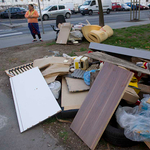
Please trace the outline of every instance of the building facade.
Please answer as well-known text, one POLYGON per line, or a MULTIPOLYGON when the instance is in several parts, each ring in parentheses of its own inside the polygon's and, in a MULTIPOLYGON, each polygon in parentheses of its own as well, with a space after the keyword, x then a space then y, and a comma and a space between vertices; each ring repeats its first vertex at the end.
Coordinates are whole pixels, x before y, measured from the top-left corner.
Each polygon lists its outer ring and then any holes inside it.
MULTIPOLYGON (((38 0, 0 0, 0 7, 13 6, 26 6, 31 3, 38 5, 36 4, 38 4, 38 0)), ((51 5, 56 4, 60 4, 73 3, 78 5, 82 5, 83 4, 85 0, 40 0, 41 7, 44 8, 51 5)), ((130 2, 130 0, 110 0, 113 2, 123 3, 130 2)), ((141 4, 146 4, 150 3, 150 0, 141 0, 141 4)))

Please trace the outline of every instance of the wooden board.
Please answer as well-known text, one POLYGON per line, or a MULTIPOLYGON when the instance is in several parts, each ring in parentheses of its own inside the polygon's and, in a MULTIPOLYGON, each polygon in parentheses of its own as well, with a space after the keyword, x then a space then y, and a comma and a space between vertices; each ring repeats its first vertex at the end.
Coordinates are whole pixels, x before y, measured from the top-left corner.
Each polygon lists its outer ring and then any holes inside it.
POLYGON ((81 92, 71 93, 70 93, 68 89, 67 84, 64 78, 62 80, 62 87, 61 102, 61 107, 64 107, 64 110, 77 109, 79 109, 82 104, 88 93, 88 91, 81 92))
POLYGON ((11 78, 10 79, 11 86, 15 105, 18 120, 20 129, 20 132, 23 132, 44 120, 48 118, 61 111, 61 109, 53 95, 42 75, 39 69, 37 67, 30 70, 11 78))
POLYGON ((104 44, 95 43, 91 42, 89 48, 95 51, 100 51, 112 53, 119 54, 127 56, 136 57, 150 60, 150 52, 147 50, 139 50, 128 48, 123 47, 115 46, 104 44))
POLYGON ((102 69, 98 75, 96 79, 87 96, 77 114, 71 125, 71 129, 85 142, 90 149, 94 150, 105 129, 120 101, 130 81, 134 74, 129 71, 116 66, 108 63, 104 63, 104 65, 102 69))
POLYGON ((67 77, 65 77, 67 84, 69 92, 75 92, 88 91, 90 88, 90 86, 86 85, 83 79, 78 79, 67 77))
POLYGON ((150 149, 150 142, 145 141, 144 143, 146 144, 149 149, 150 149))
POLYGON ((145 74, 149 74, 150 76, 150 71, 137 66, 134 64, 125 60, 109 55, 104 53, 99 52, 96 52, 87 54, 83 55, 97 60, 98 60, 111 63, 117 65, 121 66, 134 71, 140 72, 145 74))

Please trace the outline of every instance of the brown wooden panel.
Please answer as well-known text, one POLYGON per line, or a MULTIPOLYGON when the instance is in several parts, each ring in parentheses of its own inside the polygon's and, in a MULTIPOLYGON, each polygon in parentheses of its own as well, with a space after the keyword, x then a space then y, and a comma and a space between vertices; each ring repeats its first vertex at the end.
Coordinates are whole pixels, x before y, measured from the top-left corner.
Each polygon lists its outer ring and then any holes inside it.
POLYGON ((89 148, 93 150, 96 146, 104 131, 116 108, 118 105, 125 91, 125 90, 129 83, 133 75, 134 74, 129 71, 121 68, 106 62, 97 77, 88 94, 71 125, 71 129, 87 144, 89 148))
POLYGON ((146 74, 149 74, 150 76, 150 71, 143 68, 139 67, 132 63, 127 61, 113 56, 100 52, 96 52, 92 53, 86 54, 84 56, 92 58, 98 60, 111 63, 117 65, 124 67, 128 69, 132 70, 146 74))

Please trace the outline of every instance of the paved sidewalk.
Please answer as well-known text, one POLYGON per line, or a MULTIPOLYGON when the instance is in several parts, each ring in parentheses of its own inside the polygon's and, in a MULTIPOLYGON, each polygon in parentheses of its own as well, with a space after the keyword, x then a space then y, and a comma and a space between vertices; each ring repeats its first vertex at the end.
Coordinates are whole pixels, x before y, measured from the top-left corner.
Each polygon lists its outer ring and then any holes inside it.
MULTIPOLYGON (((0 44, 0 48, 3 48, 15 46, 26 44, 32 43, 32 38, 30 34, 23 34, 25 35, 13 36, 5 38, 0 38, 0 43, 3 43, 1 44, 0 44)), ((150 20, 148 19, 144 19, 146 20, 142 20, 138 22, 119 22, 107 23, 107 25, 108 25, 114 29, 127 27, 134 26, 149 24, 150 24, 150 20)), ((47 32, 44 34, 42 34, 42 37, 44 41, 50 40, 54 40, 56 35, 57 34, 53 31, 49 31, 51 32, 47 32)))
POLYGON ((38 125, 28 130, 21 134, 19 128, 15 110, 14 103, 12 97, 7 97, 0 89, 0 150, 63 150, 63 148, 59 146, 57 146, 57 140, 52 137, 51 137, 45 133, 41 125, 38 125))

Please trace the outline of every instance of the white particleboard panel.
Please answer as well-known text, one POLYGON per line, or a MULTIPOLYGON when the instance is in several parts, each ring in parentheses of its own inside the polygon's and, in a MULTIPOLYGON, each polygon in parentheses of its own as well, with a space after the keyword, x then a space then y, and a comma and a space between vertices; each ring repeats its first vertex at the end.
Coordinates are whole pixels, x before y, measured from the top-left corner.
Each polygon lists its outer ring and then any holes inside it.
POLYGON ((61 109, 57 102, 48 86, 39 69, 37 67, 30 70, 11 78, 10 79, 11 86, 17 115, 19 125, 20 129, 20 132, 22 132, 41 122, 46 119, 61 111, 61 109))

